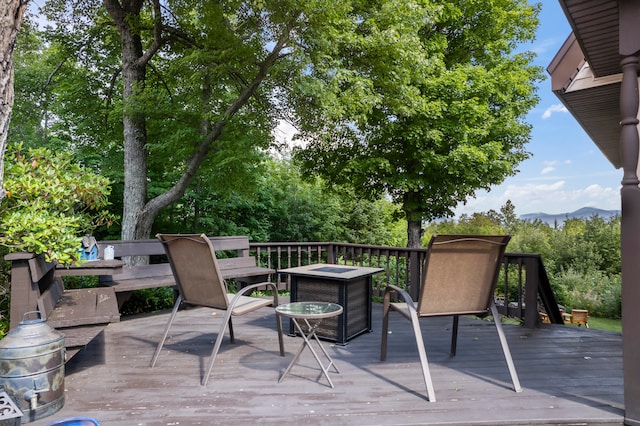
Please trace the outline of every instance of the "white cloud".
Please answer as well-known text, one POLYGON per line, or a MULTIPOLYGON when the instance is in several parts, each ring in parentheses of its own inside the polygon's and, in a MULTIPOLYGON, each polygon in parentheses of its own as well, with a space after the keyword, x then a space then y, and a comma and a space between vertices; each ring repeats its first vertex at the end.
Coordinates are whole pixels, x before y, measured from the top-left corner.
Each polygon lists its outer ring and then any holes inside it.
POLYGON ((559 112, 568 113, 568 111, 564 105, 560 104, 554 104, 552 105, 546 109, 542 115, 542 119, 548 119, 554 113, 559 112))
POLYGON ((557 160, 547 160, 542 163, 547 167, 543 168, 540 173, 542 175, 548 174, 556 170, 555 166, 559 163, 558 162, 557 160))
POLYGON ((532 46, 530 50, 536 53, 537 56, 550 52, 556 52, 561 44, 564 41, 555 37, 550 38, 546 38, 538 41, 532 46))
MULTIPOLYGON (((620 195, 619 188, 609 188, 603 187, 598 184, 592 184, 587 187, 582 191, 585 197, 599 203, 602 200, 608 200, 612 201, 615 200, 615 203, 619 205, 620 204, 620 195)), ((620 209, 620 206, 613 208, 616 209, 620 209)))

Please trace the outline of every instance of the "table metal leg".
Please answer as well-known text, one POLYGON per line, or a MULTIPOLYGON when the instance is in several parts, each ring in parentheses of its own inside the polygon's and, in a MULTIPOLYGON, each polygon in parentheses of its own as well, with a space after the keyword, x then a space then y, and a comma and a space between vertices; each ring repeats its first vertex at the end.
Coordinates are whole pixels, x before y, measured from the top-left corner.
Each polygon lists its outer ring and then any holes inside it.
POLYGON ((309 331, 305 333, 296 319, 294 317, 293 322, 303 338, 303 342, 297 352, 293 359, 280 378, 279 381, 280 383, 298 360, 305 347, 309 348, 320 367, 324 375, 332 388, 335 388, 328 374, 331 367, 339 374, 340 372, 332 359, 321 343, 316 333, 316 329, 320 324, 322 320, 317 320, 312 326, 307 319, 304 319, 309 331), (311 345, 311 339, 315 339, 322 352, 329 362, 326 367, 324 365, 317 353, 311 345))

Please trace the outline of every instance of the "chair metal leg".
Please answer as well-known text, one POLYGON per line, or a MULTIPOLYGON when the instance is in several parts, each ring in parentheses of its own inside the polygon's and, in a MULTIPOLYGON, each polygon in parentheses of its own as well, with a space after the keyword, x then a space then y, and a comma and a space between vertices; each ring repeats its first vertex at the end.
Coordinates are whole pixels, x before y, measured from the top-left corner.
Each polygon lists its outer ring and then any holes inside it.
POLYGON ((228 324, 230 336, 230 341, 231 343, 235 343, 235 339, 234 334, 232 321, 231 317, 229 317, 228 324))
MULTIPOLYGON (((244 288, 235 295, 228 306, 211 354, 208 366, 205 374, 202 380, 202 385, 206 387, 208 381, 226 330, 228 325, 229 328, 231 344, 235 341, 234 336, 232 320, 233 309, 241 296, 266 283, 261 283, 259 284, 254 284, 244 288)), ((276 317, 278 329, 280 353, 284 357, 284 346, 282 336, 282 327, 280 319, 276 317)), ((277 289, 273 283, 269 283, 275 292, 274 304, 276 307, 278 302, 277 295, 277 289)))
POLYGON ((169 330, 174 320, 178 310, 181 304, 183 299, 181 295, 179 295, 175 303, 171 314, 168 322, 165 329, 163 336, 157 346, 154 354, 150 363, 150 367, 154 367, 161 350, 166 339, 168 335, 169 330))
POLYGON ((451 357, 455 357, 457 349, 457 340, 458 332, 459 318, 458 314, 453 316, 452 335, 451 346, 450 351, 450 355, 451 357))
POLYGON ((421 366, 423 377, 425 383, 429 401, 432 402, 436 402, 435 393, 430 372, 425 348, 419 323, 419 319, 415 310, 410 308, 410 316, 412 325, 416 340, 421 366))
MULTIPOLYGON (((279 343, 280 356, 285 356, 283 337, 282 322, 280 316, 276 313, 276 322, 278 335, 279 343)), ((272 289, 273 299, 273 307, 276 308, 279 304, 279 300, 277 287, 274 283, 269 283, 268 286, 272 289)))
POLYGON ((515 392, 522 392, 522 390, 512 358, 508 344, 500 321, 500 317, 496 306, 493 301, 490 306, 491 310, 502 347, 505 358, 512 380, 515 392))
POLYGON ((390 292, 385 292, 384 300, 383 305, 383 318, 382 329, 381 344, 380 361, 385 361, 387 352, 388 329, 388 325, 390 305, 390 292))
POLYGON ((281 317, 276 311, 276 315, 277 329, 279 342, 280 356, 284 357, 285 355, 284 349, 283 334, 283 330, 281 317))
POLYGON ((230 307, 226 312, 217 337, 211 354, 209 363, 204 377, 202 381, 202 386, 206 386, 214 364, 215 360, 223 339, 227 326, 231 324, 232 307, 230 307))
MULTIPOLYGON (((436 398, 428 364, 425 346, 422 336, 417 313, 413 304, 408 305, 409 313, 409 317, 412 324, 418 350, 421 365, 422 373, 428 396, 429 402, 436 402, 436 398)), ((390 302, 391 293, 388 289, 384 294, 383 311, 383 317, 381 346, 380 361, 386 360, 388 333, 389 312, 391 307, 390 302)))

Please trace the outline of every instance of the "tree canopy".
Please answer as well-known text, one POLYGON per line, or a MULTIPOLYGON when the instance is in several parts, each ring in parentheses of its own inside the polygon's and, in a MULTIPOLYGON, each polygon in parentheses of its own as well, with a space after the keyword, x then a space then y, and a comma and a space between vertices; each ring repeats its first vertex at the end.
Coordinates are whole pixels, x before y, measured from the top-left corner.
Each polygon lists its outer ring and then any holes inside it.
POLYGON ((451 214, 452 208, 480 189, 502 181, 526 155, 529 127, 522 118, 536 101, 534 85, 540 78, 540 70, 530 65, 531 53, 516 51, 518 44, 532 39, 537 23, 538 7, 521 0, 482 2, 413 0, 343 1, 328 7, 325 1, 140 1, 120 2, 112 0, 69 3, 62 0, 48 0, 44 9, 51 24, 43 33, 46 54, 38 56, 47 71, 42 117, 51 117, 43 134, 85 152, 84 159, 110 176, 122 210, 122 238, 147 238, 159 213, 195 187, 250 193, 257 185, 267 149, 274 143, 272 133, 279 120, 291 120, 309 145, 296 156, 309 172, 321 174, 327 183, 354 187, 354 197, 376 199, 386 195, 402 206, 409 228, 409 245, 416 245, 422 221, 451 214))
POLYGON ((322 175, 331 182, 353 185, 362 196, 387 195, 402 206, 408 222, 409 246, 419 246, 422 221, 453 215, 453 208, 481 189, 488 189, 516 172, 516 166, 528 156, 525 146, 529 139, 530 127, 523 118, 537 100, 535 85, 542 78, 541 69, 531 65, 532 53, 516 51, 518 44, 533 40, 540 5, 529 5, 526 0, 502 0, 490 2, 444 1, 415 2, 393 1, 362 12, 362 19, 354 20, 351 34, 333 38, 333 55, 323 58, 320 66, 310 67, 308 87, 301 102, 318 111, 318 119, 301 123, 301 138, 308 143, 296 156, 308 171, 322 175))

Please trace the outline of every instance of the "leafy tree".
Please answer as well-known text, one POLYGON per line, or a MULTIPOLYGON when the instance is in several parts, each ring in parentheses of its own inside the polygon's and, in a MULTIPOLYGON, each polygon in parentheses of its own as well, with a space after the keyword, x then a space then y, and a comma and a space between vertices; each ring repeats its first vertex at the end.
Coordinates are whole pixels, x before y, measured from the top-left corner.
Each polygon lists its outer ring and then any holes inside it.
POLYGON ((535 85, 542 77, 541 70, 531 65, 532 53, 514 53, 517 44, 533 39, 540 5, 529 5, 526 0, 413 2, 387 1, 380 7, 359 11, 360 19, 353 25, 350 35, 331 40, 334 52, 309 71, 309 78, 314 79, 300 102, 322 111, 318 118, 301 123, 303 137, 308 143, 306 149, 299 151, 297 157, 309 171, 320 174, 330 181, 354 186, 361 195, 376 196, 389 193, 394 202, 402 205, 408 223, 408 246, 419 247, 423 221, 452 215, 454 207, 481 188, 500 183, 507 176, 515 174, 517 164, 528 156, 524 147, 529 138, 530 126, 523 121, 525 115, 536 102, 535 85))
POLYGON ((40 124, 47 122, 46 111, 47 96, 45 92, 45 87, 49 69, 46 52, 42 49, 44 42, 41 38, 35 25, 27 14, 23 22, 13 55, 14 65, 14 105, 12 111, 12 121, 7 138, 9 145, 21 141, 28 146, 37 146, 42 144, 46 137, 44 130, 50 126, 40 124))
POLYGON ((620 226, 620 215, 608 220, 598 216, 595 216, 586 220, 584 232, 584 239, 593 243, 600 254, 600 263, 595 265, 601 272, 612 275, 620 274, 621 269, 620 226))
POLYGON ((540 221, 518 221, 516 226, 511 230, 512 238, 509 243, 508 250, 513 252, 530 253, 536 253, 541 255, 543 259, 548 271, 554 260, 551 254, 554 250, 552 243, 552 237, 555 230, 548 225, 540 221))
POLYGON ((64 152, 54 153, 44 148, 28 149, 23 152, 19 146, 7 153, 6 162, 6 197, 0 209, 0 222, 3 232, 0 236, 0 243, 12 251, 23 251, 46 254, 47 260, 67 264, 78 261, 81 236, 92 231, 97 226, 110 224, 114 217, 102 210, 108 203, 109 181, 75 162, 69 154, 64 152))
POLYGON ((510 201, 512 200, 507 200, 505 204, 500 208, 500 216, 501 222, 510 233, 516 227, 518 223, 518 219, 515 213, 515 205, 510 201))

